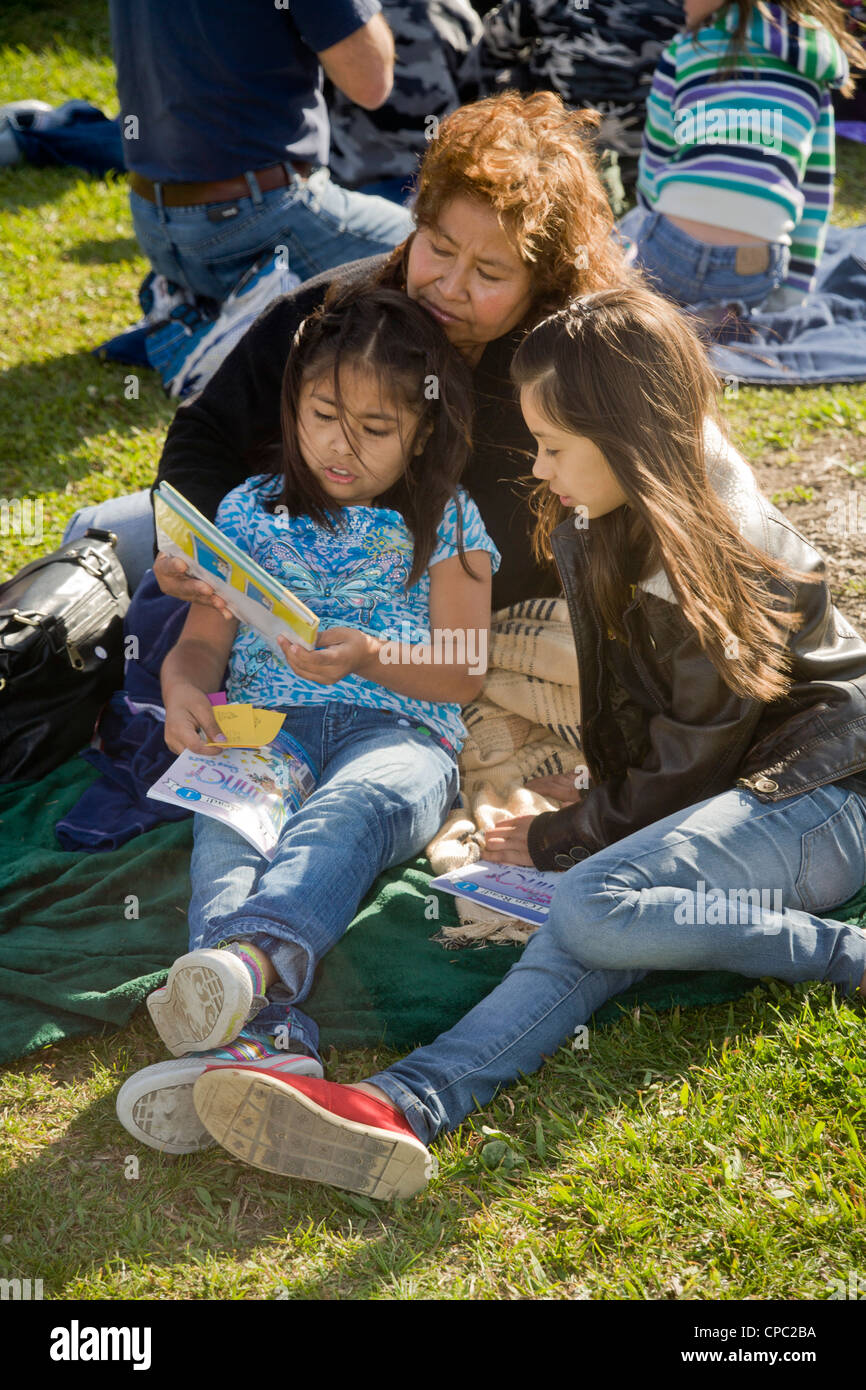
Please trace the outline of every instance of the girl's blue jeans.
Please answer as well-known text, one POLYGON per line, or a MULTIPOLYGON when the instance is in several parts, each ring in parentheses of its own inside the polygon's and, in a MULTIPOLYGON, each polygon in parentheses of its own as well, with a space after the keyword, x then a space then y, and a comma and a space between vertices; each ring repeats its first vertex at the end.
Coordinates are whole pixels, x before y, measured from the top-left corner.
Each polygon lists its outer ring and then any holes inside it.
POLYGON ((866 882, 866 798, 841 786, 829 785, 773 803, 763 803, 747 790, 735 789, 682 810, 602 850, 562 875, 547 923, 539 929, 499 986, 448 1032, 369 1080, 390 1095, 424 1143, 456 1125, 474 1108, 485 1105, 500 1087, 536 1069, 606 1001, 636 983, 650 970, 726 970, 754 978, 773 976, 790 983, 813 980, 833 982, 845 995, 856 989, 866 972, 866 931, 829 918, 826 912, 854 895, 866 882))
POLYGON ((338 702, 288 710, 284 728, 305 750, 320 776, 315 791, 285 826, 272 861, 267 861, 233 829, 203 815, 195 816, 189 949, 212 948, 227 940, 245 940, 267 952, 281 979, 268 992, 268 1005, 247 1028, 260 1036, 277 1034, 290 1052, 305 1049, 316 1055, 318 1028, 296 1005, 310 993, 316 966, 346 931, 366 893, 380 873, 417 855, 441 827, 458 793, 456 758, 434 735, 399 715, 338 702))
MULTIPOLYGON (((742 274, 737 271, 738 246, 708 245, 690 236, 661 213, 636 208, 629 212, 619 223, 619 236, 631 238, 636 248, 636 261, 654 288, 681 305, 700 307, 730 303, 759 304, 786 279, 790 257, 790 247, 774 243, 767 243, 768 265, 758 273, 742 274)), ((732 243, 736 241, 736 233, 731 232, 732 243)), ((760 245, 749 250, 761 251, 760 245)))

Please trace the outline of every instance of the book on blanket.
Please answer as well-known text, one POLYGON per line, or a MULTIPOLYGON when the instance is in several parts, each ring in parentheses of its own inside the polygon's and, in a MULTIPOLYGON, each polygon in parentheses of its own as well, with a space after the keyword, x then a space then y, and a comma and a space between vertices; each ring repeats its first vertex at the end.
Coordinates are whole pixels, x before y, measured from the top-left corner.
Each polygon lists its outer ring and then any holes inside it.
POLYGON ((308 649, 315 648, 319 618, 300 600, 238 547, 166 481, 161 481, 153 493, 155 523, 159 548, 162 552, 185 559, 192 573, 212 586, 239 620, 250 625, 263 636, 277 656, 285 660, 276 638, 281 636, 308 649))
POLYGON ((257 748, 230 747, 210 755, 200 755, 186 749, 147 792, 148 797, 210 816, 232 827, 269 861, 273 858, 283 826, 315 788, 315 776, 303 756, 303 750, 297 745, 297 755, 268 746, 257 748))
POLYGON ((547 920, 552 896, 561 877, 561 873, 543 871, 530 867, 501 864, 480 860, 461 868, 452 870, 432 880, 430 886, 454 895, 467 898, 494 911, 541 926, 547 920))

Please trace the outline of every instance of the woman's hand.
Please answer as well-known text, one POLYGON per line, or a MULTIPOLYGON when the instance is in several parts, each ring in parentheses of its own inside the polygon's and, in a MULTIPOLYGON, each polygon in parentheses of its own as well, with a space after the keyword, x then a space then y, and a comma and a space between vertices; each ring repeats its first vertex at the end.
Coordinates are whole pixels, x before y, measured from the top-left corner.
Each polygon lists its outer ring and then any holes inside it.
POLYGON ((225 739, 215 719, 212 706, 207 696, 202 690, 188 682, 178 681, 170 686, 164 693, 166 714, 165 729, 165 741, 170 750, 178 754, 187 749, 194 752, 211 754, 218 750, 208 746, 198 733, 198 727, 203 731, 205 738, 221 742, 225 739))
MULTIPOLYGON (((361 669, 376 660, 381 644, 366 634, 350 628, 335 627, 319 633, 316 650, 310 651, 290 643, 284 638, 279 638, 279 644, 292 670, 301 678, 326 685, 335 683, 352 673, 362 674, 361 669)), ((375 679, 367 671, 362 671, 366 678, 375 679)))
POLYGON ((528 833, 530 825, 536 817, 528 815, 500 821, 495 828, 485 832, 485 845, 482 858, 493 862, 513 864, 532 867, 533 863, 528 850, 528 833))
POLYGON ((224 601, 211 586, 191 574, 186 561, 179 557, 170 556, 160 552, 154 561, 153 570, 159 586, 163 592, 184 601, 213 607, 227 619, 235 618, 224 601))
POLYGON ((576 787, 574 777, 567 774, 552 774, 529 780, 526 784, 526 788, 543 796, 548 797, 563 804, 570 804, 580 801, 583 795, 583 790, 576 787))

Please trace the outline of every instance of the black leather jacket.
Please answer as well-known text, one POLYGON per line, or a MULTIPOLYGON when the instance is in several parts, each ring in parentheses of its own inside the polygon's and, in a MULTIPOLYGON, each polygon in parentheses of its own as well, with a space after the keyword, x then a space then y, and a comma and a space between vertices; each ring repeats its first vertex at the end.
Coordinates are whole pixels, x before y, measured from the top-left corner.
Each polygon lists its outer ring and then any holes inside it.
MULTIPOLYGON (((598 850, 674 812, 740 785, 764 801, 776 801, 866 770, 866 645, 833 605, 826 583, 771 586, 789 608, 804 612, 802 627, 790 633, 792 688, 785 698, 769 703, 738 696, 727 687, 699 645, 662 570, 640 582, 623 616, 628 645, 606 635, 586 588, 587 538, 569 519, 557 528, 551 541, 569 609, 578 658, 582 748, 591 786, 578 803, 535 818, 527 842, 534 865, 542 869, 568 868, 598 850)), ((739 523, 743 535, 762 550, 803 573, 823 573, 823 558, 758 491, 751 470, 734 451, 721 452, 708 466, 714 486, 739 523)))

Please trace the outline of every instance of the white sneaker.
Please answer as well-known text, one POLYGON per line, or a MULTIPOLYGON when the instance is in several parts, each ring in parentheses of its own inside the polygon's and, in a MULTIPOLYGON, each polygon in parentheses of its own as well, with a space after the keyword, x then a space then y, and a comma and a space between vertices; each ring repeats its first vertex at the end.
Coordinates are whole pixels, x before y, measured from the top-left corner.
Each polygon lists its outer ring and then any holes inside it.
MULTIPOLYGON (((208 1054, 196 1054, 146 1067, 129 1078, 122 1087, 116 1101, 117 1116, 123 1126, 135 1139, 152 1148, 171 1154, 190 1154, 214 1145, 215 1141, 198 1117, 193 1102, 194 1083, 207 1067, 239 1066, 237 1059, 220 1059, 208 1054)), ((287 1073, 322 1078, 323 1072, 320 1063, 312 1056, 281 1053, 242 1064, 251 1067, 280 1065, 287 1073)))
POLYGON ((229 950, 200 949, 178 958, 171 968, 165 986, 151 993, 146 1002, 155 1027, 171 1053, 176 1057, 193 1052, 202 1052, 222 1047, 234 1040, 247 1021, 259 1011, 265 1001, 254 997, 252 977, 241 959, 229 950))

